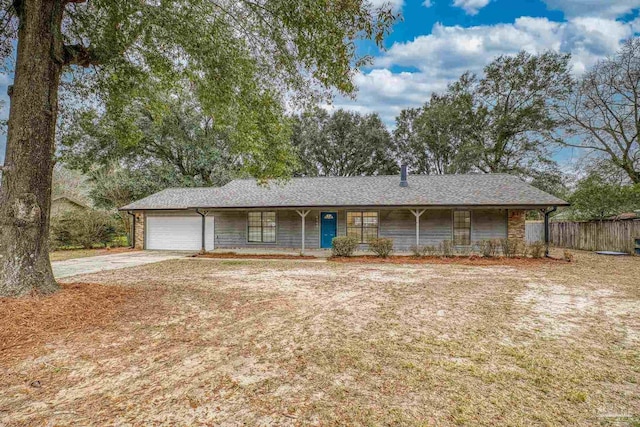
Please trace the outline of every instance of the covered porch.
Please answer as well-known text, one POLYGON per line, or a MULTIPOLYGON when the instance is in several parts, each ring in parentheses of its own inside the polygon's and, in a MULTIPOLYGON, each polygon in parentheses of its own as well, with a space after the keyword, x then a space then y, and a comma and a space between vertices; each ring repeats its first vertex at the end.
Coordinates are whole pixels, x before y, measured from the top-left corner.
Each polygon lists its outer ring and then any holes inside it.
POLYGON ((444 241, 451 241, 456 247, 470 247, 478 241, 507 238, 524 239, 526 209, 461 207, 439 208, 424 207, 321 207, 254 209, 189 209, 177 211, 151 211, 136 213, 136 234, 141 235, 136 244, 143 243, 145 249, 159 249, 176 250, 172 245, 188 240, 189 250, 212 251, 240 250, 246 253, 276 253, 313 254, 319 256, 329 256, 332 238, 339 236, 353 236, 359 240, 361 253, 368 253, 368 241, 372 238, 381 237, 393 239, 395 253, 410 253, 413 246, 438 246, 444 241))
MULTIPOLYGON (((448 239, 457 246, 470 246, 476 241, 506 238, 509 234, 508 210, 501 208, 440 208, 418 207, 308 207, 296 209, 225 211, 211 212, 215 216, 216 232, 215 249, 251 248, 274 249, 294 249, 299 253, 307 253, 311 250, 330 249, 332 238, 340 236, 352 236, 359 240, 361 251, 367 251, 369 239, 380 237, 393 239, 395 252, 410 252, 413 246, 427 245, 436 246, 448 239)), ((512 214, 511 225, 512 231, 521 226, 524 239, 524 210, 518 215, 512 214)))

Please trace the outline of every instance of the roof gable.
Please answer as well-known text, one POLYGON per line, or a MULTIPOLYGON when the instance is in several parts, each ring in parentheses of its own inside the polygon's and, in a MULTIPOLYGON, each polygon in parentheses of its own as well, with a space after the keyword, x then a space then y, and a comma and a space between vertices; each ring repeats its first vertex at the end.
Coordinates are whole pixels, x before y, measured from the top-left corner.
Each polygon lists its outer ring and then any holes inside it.
POLYGON ((56 202, 64 202, 72 204, 79 207, 89 209, 88 205, 76 199, 74 199, 68 196, 59 196, 54 198, 53 198, 51 202, 53 203, 56 202))

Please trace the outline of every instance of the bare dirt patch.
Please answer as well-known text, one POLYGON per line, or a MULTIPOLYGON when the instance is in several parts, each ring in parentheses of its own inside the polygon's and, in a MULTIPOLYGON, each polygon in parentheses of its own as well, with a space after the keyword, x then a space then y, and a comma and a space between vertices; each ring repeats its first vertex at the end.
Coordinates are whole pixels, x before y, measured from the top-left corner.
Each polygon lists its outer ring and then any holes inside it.
POLYGON ((81 326, 76 333, 53 335, 27 356, 2 362, 0 374, 0 424, 15 425, 410 425, 521 425, 632 426, 640 422, 640 346, 636 338, 640 330, 639 290, 640 259, 606 259, 579 253, 575 263, 541 264, 538 268, 516 265, 404 264, 287 262, 181 259, 124 270, 113 270, 72 279, 138 292, 137 302, 124 304, 115 319, 100 326, 81 326), (28 386, 33 379, 41 380, 41 388, 28 386))

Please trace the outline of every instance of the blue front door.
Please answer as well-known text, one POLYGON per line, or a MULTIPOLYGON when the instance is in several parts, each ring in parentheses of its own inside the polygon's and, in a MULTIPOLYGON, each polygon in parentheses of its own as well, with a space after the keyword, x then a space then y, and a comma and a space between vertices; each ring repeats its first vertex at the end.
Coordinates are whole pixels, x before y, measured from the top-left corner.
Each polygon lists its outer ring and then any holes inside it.
POLYGON ((321 212, 321 248, 332 248, 332 240, 337 234, 337 212, 321 212))

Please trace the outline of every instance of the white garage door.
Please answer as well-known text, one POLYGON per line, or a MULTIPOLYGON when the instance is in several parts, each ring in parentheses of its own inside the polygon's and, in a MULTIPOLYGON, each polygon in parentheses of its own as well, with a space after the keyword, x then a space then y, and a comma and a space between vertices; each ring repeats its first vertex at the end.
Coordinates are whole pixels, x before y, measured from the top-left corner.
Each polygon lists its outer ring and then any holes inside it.
MULTIPOLYGON (((147 216, 146 225, 146 248, 153 250, 200 250, 202 239, 201 216, 147 216)), ((214 250, 214 218, 211 216, 206 217, 205 234, 205 242, 207 250, 214 250)))

